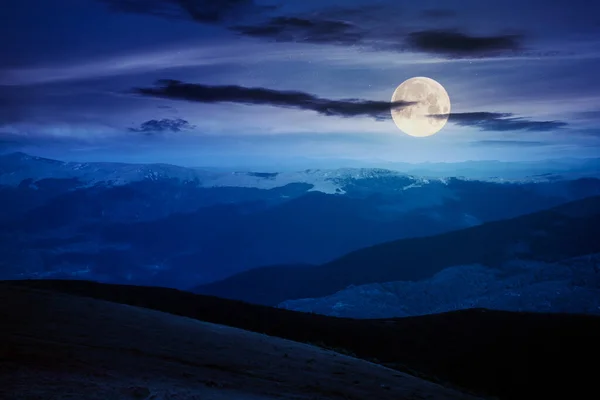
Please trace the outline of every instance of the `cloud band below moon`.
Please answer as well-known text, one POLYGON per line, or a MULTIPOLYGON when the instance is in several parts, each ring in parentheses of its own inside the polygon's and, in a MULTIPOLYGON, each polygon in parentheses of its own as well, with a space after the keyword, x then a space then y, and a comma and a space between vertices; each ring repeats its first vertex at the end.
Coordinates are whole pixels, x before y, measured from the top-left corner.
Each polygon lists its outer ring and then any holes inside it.
POLYGON ((215 86, 187 83, 175 80, 159 80, 154 88, 133 88, 133 93, 148 96, 203 103, 232 103, 252 105, 264 105, 277 107, 290 108, 313 111, 325 116, 348 117, 368 117, 377 120, 391 119, 391 108, 410 106, 413 102, 394 102, 353 99, 343 99, 337 100, 321 98, 311 94, 298 91, 282 91, 264 88, 252 88, 232 85, 224 86, 215 86))
POLYGON ((464 113, 453 113, 449 114, 430 115, 431 118, 439 118, 443 119, 449 117, 449 122, 461 126, 478 128, 483 131, 519 131, 517 130, 544 132, 562 128, 568 125, 566 122, 556 120, 548 121, 539 121, 533 120, 523 117, 517 117, 510 113, 480 112, 468 112, 464 113))

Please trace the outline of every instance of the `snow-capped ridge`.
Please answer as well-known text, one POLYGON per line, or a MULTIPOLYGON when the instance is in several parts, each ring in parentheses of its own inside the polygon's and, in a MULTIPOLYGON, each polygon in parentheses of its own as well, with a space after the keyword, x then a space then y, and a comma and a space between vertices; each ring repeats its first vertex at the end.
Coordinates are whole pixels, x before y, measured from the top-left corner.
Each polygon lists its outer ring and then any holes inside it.
POLYGON ((568 176, 553 174, 543 174, 517 179, 507 179, 495 176, 488 179, 476 179, 463 176, 450 176, 444 177, 423 175, 419 176, 395 170, 376 168, 307 169, 294 172, 226 171, 217 171, 199 168, 191 168, 162 163, 150 164, 133 164, 109 162, 68 162, 33 156, 20 152, 0 155, 0 185, 16 186, 26 179, 78 179, 84 187, 102 184, 118 186, 140 181, 175 180, 184 183, 194 184, 203 187, 241 187, 265 189, 271 189, 295 183, 302 183, 313 185, 311 190, 331 194, 344 194, 348 185, 360 185, 362 180, 394 187, 398 190, 409 190, 435 183, 447 185, 453 180, 470 181, 485 181, 507 184, 567 180, 568 176))
POLYGON ((13 153, 8 155, 0 156, 0 185, 18 186, 23 180, 35 177, 35 180, 50 179, 66 179, 75 178, 80 180, 83 186, 91 186, 101 184, 117 186, 144 180, 153 181, 172 179, 185 183, 192 183, 204 187, 248 187, 263 189, 272 189, 294 183, 305 183, 314 186, 311 190, 332 194, 344 194, 343 186, 351 180, 370 179, 394 177, 404 177, 417 181, 418 179, 397 171, 374 168, 347 168, 326 170, 320 169, 310 169, 294 172, 268 173, 253 171, 216 172, 197 168, 189 168, 166 164, 135 164, 100 162, 65 162, 31 156, 24 153, 13 153))

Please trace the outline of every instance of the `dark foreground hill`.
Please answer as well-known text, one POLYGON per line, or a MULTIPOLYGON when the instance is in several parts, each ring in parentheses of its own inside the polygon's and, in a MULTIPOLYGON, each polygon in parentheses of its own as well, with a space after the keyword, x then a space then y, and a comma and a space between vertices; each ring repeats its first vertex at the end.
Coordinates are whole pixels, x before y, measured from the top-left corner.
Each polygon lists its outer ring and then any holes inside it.
POLYGON ((223 280, 195 288, 193 292, 247 301, 259 304, 276 305, 286 300, 327 296, 353 285, 398 281, 416 281, 429 278, 447 267, 476 264, 498 267, 515 258, 551 262, 593 253, 600 252, 600 195, 572 202, 547 210, 511 219, 487 223, 477 226, 434 236, 400 240, 377 245, 352 252, 331 262, 319 266, 306 268, 290 267, 265 267, 246 271, 223 280))
MULTIPOLYGON (((597 362, 600 357, 600 318, 580 315, 500 312, 479 309, 409 318, 377 320, 360 320, 328 317, 256 305, 162 288, 110 285, 81 281, 13 281, 0 284, 0 292, 13 285, 52 290, 144 307, 302 342, 315 344, 376 362, 398 370, 408 372, 483 395, 489 395, 505 399, 560 398, 583 398, 597 391, 596 381, 599 370, 597 362)), ((176 340, 187 340, 187 334, 183 331, 176 340)))
POLYGON ((59 293, 9 285, 0 292, 0 319, 3 323, 0 332, 0 398, 14 400, 37 399, 108 399, 121 400, 140 399, 220 400, 329 399, 333 400, 390 399, 447 399, 476 400, 475 398, 407 374, 320 348, 247 331, 137 307, 59 293))

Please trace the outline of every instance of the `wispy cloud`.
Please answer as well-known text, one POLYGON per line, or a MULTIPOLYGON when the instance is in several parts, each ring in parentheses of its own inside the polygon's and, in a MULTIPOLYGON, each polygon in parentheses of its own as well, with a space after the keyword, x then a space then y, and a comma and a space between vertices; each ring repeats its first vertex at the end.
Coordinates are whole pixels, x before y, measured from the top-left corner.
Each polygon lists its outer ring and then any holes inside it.
POLYGON ((129 131, 141 133, 148 136, 168 132, 180 132, 194 129, 196 127, 190 124, 189 122, 183 119, 179 118, 173 119, 166 118, 162 119, 154 119, 147 121, 143 123, 137 128, 129 128, 129 131))
POLYGON ((464 57, 497 57, 511 55, 522 55, 522 36, 508 35, 474 36, 464 32, 453 30, 424 30, 412 32, 397 28, 395 24, 389 24, 386 19, 365 22, 360 20, 350 21, 346 19, 324 18, 318 15, 309 17, 298 16, 290 17, 275 17, 259 24, 235 26, 229 28, 242 35, 276 41, 302 43, 358 46, 370 49, 403 52, 411 51, 428 53, 451 58, 464 57))
MULTIPOLYGON (((424 52, 447 57, 490 57, 503 56, 521 50, 522 37, 514 35, 499 35, 477 36, 461 31, 433 30, 427 28, 417 31, 412 31, 398 22, 399 9, 388 5, 384 8, 368 6, 326 8, 318 12, 275 15, 269 12, 278 9, 273 6, 262 6, 251 0, 98 0, 107 4, 115 11, 152 15, 173 19, 186 19, 205 24, 216 24, 244 36, 272 41, 302 43, 356 46, 368 49, 402 52, 424 52), (254 21, 250 24, 242 24, 243 17, 258 16, 267 17, 259 22, 254 21)), ((456 17, 454 10, 442 9, 429 9, 421 12, 419 17, 423 26, 430 27, 436 20, 456 17)))
POLYGON ((464 113, 454 113, 450 114, 430 115, 431 118, 449 118, 449 122, 453 123, 460 126, 473 127, 478 128, 483 131, 519 131, 517 130, 544 132, 559 129, 569 125, 565 122, 556 120, 548 121, 541 121, 533 120, 523 117, 516 117, 511 113, 479 112, 468 112, 464 113))
POLYGON ((274 6, 264 6, 256 4, 254 0, 97 0, 106 4, 113 10, 123 12, 152 15, 170 19, 187 19, 210 24, 222 23, 226 21, 253 13, 258 13, 274 9, 274 6))
POLYGON ((322 115, 344 117, 369 117, 378 120, 383 120, 391 118, 390 109, 398 107, 403 107, 414 103, 408 102, 390 102, 354 99, 343 99, 337 100, 321 98, 311 94, 297 91, 282 91, 263 88, 253 88, 238 86, 215 86, 187 83, 175 80, 159 80, 156 87, 148 88, 135 88, 131 91, 141 95, 203 103, 234 103, 252 105, 263 105, 314 111, 322 115))
POLYGON ((320 43, 328 44, 351 45, 361 43, 365 41, 366 32, 349 22, 340 20, 314 19, 309 19, 298 17, 289 17, 279 16, 260 24, 243 26, 235 26, 230 29, 243 35, 254 37, 270 39, 277 41, 288 42, 299 42, 319 44, 320 43))
POLYGON ((12 151, 27 147, 49 148, 55 146, 60 146, 64 145, 71 146, 85 146, 90 144, 90 141, 85 138, 71 136, 57 135, 53 135, 41 133, 18 133, 5 131, 0 133, 0 150, 8 151, 8 150, 12 151))
POLYGON ((87 79, 132 74, 138 74, 169 69, 219 64, 239 61, 242 57, 239 52, 241 46, 225 46, 218 43, 211 45, 164 49, 150 52, 136 52, 125 55, 112 55, 96 60, 43 67, 23 68, 12 70, 5 70, 0 77, 0 85, 12 86, 87 79))
POLYGON ((476 146, 507 147, 514 147, 518 148, 546 146, 553 145, 553 143, 541 141, 512 140, 482 140, 478 141, 470 142, 471 146, 476 146))
POLYGON ((428 10, 424 10, 421 14, 424 18, 436 20, 451 18, 456 16, 457 14, 454 10, 446 9, 426 9, 428 10))

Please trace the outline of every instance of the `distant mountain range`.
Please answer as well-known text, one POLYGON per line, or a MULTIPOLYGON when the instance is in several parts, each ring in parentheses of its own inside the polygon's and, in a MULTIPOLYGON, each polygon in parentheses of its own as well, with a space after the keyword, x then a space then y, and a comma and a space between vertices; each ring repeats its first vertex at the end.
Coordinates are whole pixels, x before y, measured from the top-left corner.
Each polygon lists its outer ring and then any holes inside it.
POLYGON ((305 183, 313 185, 314 189, 327 193, 338 193, 343 190, 342 185, 350 179, 366 179, 384 176, 409 176, 418 181, 435 180, 451 177, 496 182, 545 182, 559 180, 572 180, 584 177, 600 177, 600 158, 582 159, 565 159, 525 162, 471 161, 452 163, 382 163, 360 168, 311 168, 291 171, 287 169, 275 170, 265 167, 265 171, 241 170, 226 170, 222 168, 197 168, 183 167, 167 164, 134 164, 110 162, 67 162, 33 156, 20 152, 0 155, 0 185, 19 185, 23 180, 34 177, 37 181, 48 178, 59 179, 67 179, 74 178, 91 185, 98 183, 117 185, 146 180, 174 179, 181 182, 192 182, 205 187, 250 187, 266 189, 285 186, 290 183, 305 183))
MULTIPOLYGON (((525 260, 551 263, 579 256, 600 252, 600 195, 562 205, 548 210, 433 236, 400 240, 377 245, 356 251, 323 265, 308 268, 288 267, 268 267, 255 269, 238 274, 221 281, 201 286, 194 290, 198 293, 213 295, 268 305, 276 305, 287 300, 324 297, 343 290, 357 292, 368 289, 346 289, 351 285, 361 285, 386 282, 404 281, 443 280, 447 278, 436 275, 451 267, 479 265, 496 269, 492 271, 480 268, 469 272, 469 279, 476 279, 477 274, 484 276, 480 278, 487 285, 495 281, 486 275, 519 275, 509 269, 513 260, 525 260)), ((433 312, 437 306, 466 303, 471 299, 477 305, 487 306, 492 303, 477 303, 473 297, 484 296, 484 292, 470 293, 464 290, 463 295, 445 303, 441 301, 423 304, 423 298, 418 299, 419 304, 413 304, 407 299, 397 299, 396 305, 405 305, 408 310, 421 307, 421 311, 406 312, 401 306, 394 312, 398 315, 433 312)), ((593 291, 598 289, 598 271, 593 269, 587 274, 583 271, 578 275, 567 278, 561 277, 561 281, 572 282, 574 278, 590 278, 593 291)), ((319 301, 284 302, 293 309, 309 310, 314 304, 319 312, 319 301)), ((331 314, 332 301, 322 300, 331 314)), ((431 288, 430 284, 421 284, 420 289, 431 288)), ((404 288, 398 288, 398 296, 402 297, 404 288)), ((451 277, 451 281, 458 282, 461 278, 451 277)), ((383 314, 388 315, 394 310, 387 309, 383 314)), ((352 301, 360 301, 357 294, 352 301)), ((341 292, 336 298, 345 298, 341 292)), ((470 285, 464 281, 463 288, 470 285)), ((452 296, 451 292, 446 291, 447 296, 452 296)), ((374 309, 374 315, 381 311, 374 309)), ((597 291, 589 294, 596 295, 597 291)))
POLYGON ((562 158, 549 160, 531 161, 518 161, 514 162, 506 161, 468 161, 452 163, 424 163, 416 164, 398 163, 380 164, 380 168, 391 169, 419 176, 442 177, 450 175, 482 180, 527 180, 574 179, 581 177, 600 176, 600 158, 579 159, 575 158, 562 158))
POLYGON ((297 172, 235 172, 186 168, 163 164, 76 163, 45 159, 17 153, 0 156, 0 278, 65 278, 92 279, 105 282, 162 285, 184 288, 221 279, 252 268, 268 265, 289 264, 305 266, 325 263, 357 249, 397 239, 428 236, 538 211, 570 201, 600 194, 600 180, 595 178, 563 179, 527 179, 510 183, 496 179, 485 181, 452 177, 427 178, 383 169, 308 170, 297 172))

